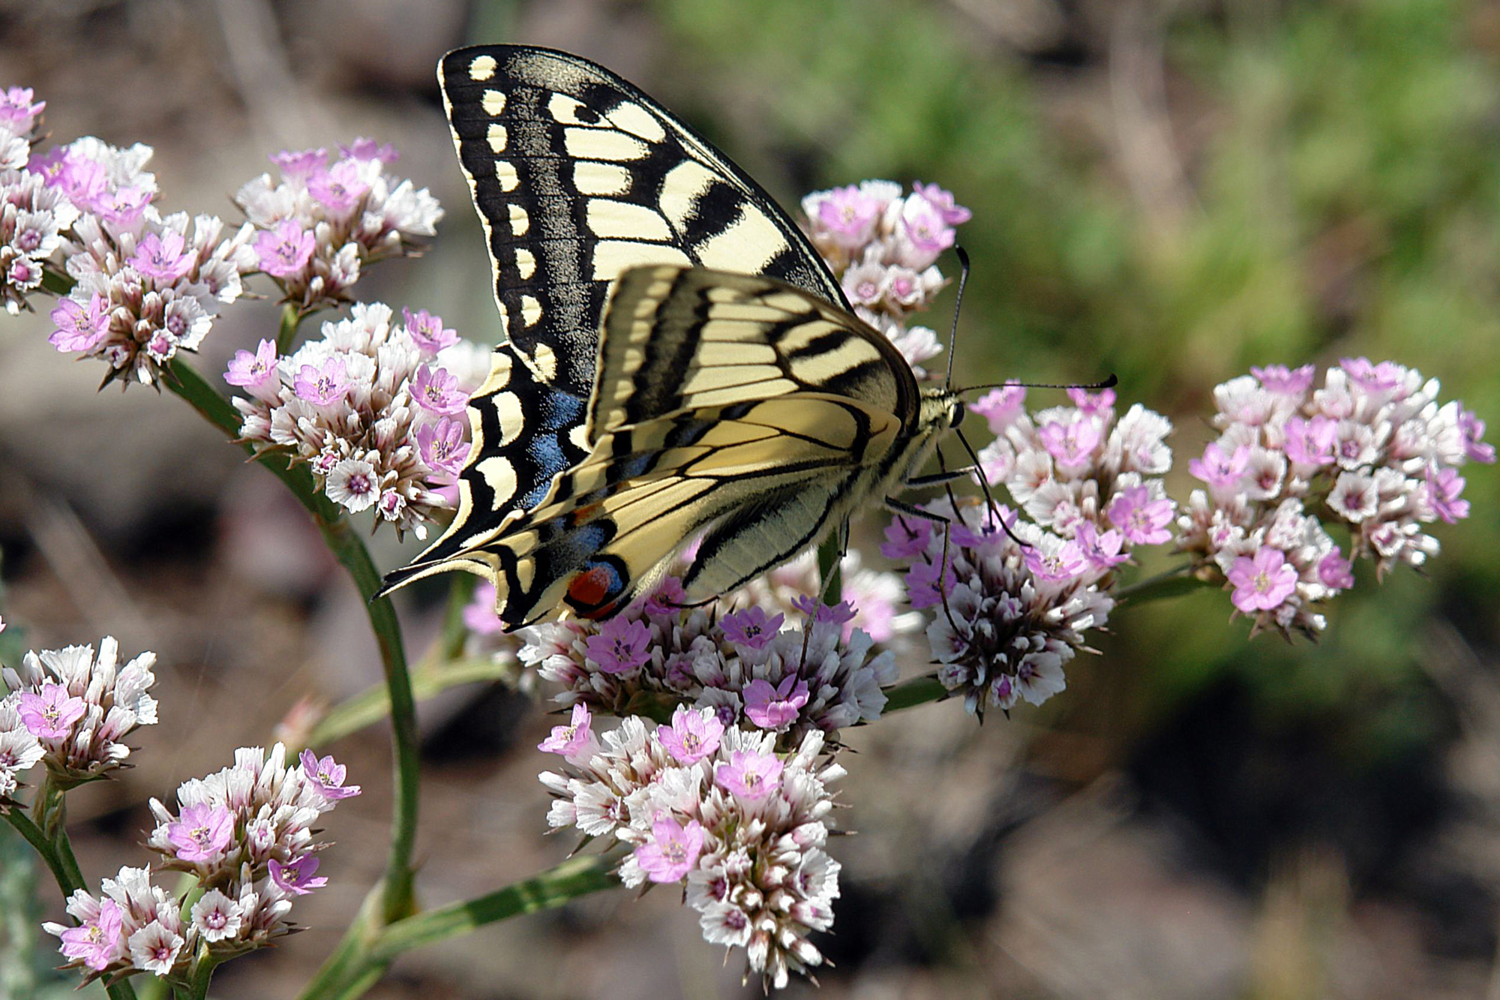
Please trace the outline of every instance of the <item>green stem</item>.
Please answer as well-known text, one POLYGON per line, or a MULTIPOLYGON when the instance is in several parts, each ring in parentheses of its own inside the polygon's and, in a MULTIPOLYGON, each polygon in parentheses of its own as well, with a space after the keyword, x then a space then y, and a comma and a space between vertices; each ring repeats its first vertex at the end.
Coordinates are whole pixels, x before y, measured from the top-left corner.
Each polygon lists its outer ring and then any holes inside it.
POLYGON ((906 680, 886 690, 887 701, 882 714, 905 709, 922 704, 938 701, 948 693, 935 676, 927 675, 906 680))
POLYGON ((278 354, 287 354, 301 320, 302 315, 298 307, 292 303, 288 302, 283 305, 276 342, 278 354))
MULTIPOLYGON (((3 810, 4 817, 41 856, 51 872, 64 898, 71 897, 74 892, 85 888, 81 872, 60 819, 56 830, 50 837, 19 808, 14 806, 3 810)), ((113 1000, 136 1000, 136 994, 128 980, 122 980, 106 988, 107 995, 113 1000)), ((45 778, 38 791, 38 803, 53 793, 45 778)), ((45 808, 60 811, 61 804, 45 808)), ((61 792, 57 794, 60 803, 61 792)))
POLYGON ((1177 596, 1194 591, 1211 584, 1189 576, 1194 564, 1186 563, 1115 590, 1112 594, 1117 601, 1129 600, 1135 604, 1177 596))
POLYGON ((206 945, 200 952, 193 967, 192 976, 185 990, 174 990, 174 995, 181 1000, 205 1000, 213 972, 219 961, 208 950, 206 945))
MULTIPOLYGON (((285 456, 264 453, 255 458, 279 477, 310 513, 326 544, 351 576, 364 600, 380 654, 391 712, 393 740, 394 797, 392 831, 385 875, 380 887, 382 903, 379 909, 384 923, 396 920, 410 912, 413 875, 410 862, 415 842, 418 800, 418 738, 414 699, 406 665, 399 624, 389 599, 373 597, 380 587, 380 576, 367 550, 337 507, 317 492, 306 466, 291 466, 285 456)), ((240 415, 224 397, 181 359, 173 359, 166 385, 232 438, 239 435, 240 415)), ((253 455, 253 448, 246 442, 245 449, 253 455)))
MULTIPOLYGON (((310 746, 325 746, 377 722, 388 714, 390 705, 389 691, 385 685, 375 685, 331 708, 311 731, 306 742, 310 746)), ((514 674, 516 667, 514 662, 484 659, 454 661, 431 667, 420 665, 411 672, 413 697, 420 703, 449 688, 463 684, 498 680, 514 674)))
POLYGON ((369 962, 388 963, 405 951, 471 932, 482 926, 512 917, 557 907, 584 895, 619 886, 619 880, 609 872, 618 861, 618 857, 606 854, 570 859, 538 875, 476 898, 429 910, 391 925, 382 932, 368 956, 369 962))
POLYGON ((841 564, 842 548, 840 541, 841 530, 837 529, 820 544, 818 551, 819 581, 822 588, 822 600, 837 603, 842 600, 841 564))

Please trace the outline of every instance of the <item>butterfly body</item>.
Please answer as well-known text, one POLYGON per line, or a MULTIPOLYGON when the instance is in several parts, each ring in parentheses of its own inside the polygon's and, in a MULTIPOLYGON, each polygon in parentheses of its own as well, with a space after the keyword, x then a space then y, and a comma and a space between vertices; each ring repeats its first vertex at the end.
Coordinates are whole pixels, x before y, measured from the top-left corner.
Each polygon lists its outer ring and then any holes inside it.
POLYGON ((460 507, 448 531, 410 565, 387 577, 387 590, 431 573, 468 569, 495 582, 498 615, 512 628, 561 614, 608 618, 659 577, 670 557, 697 536, 703 540, 683 582, 690 598, 723 594, 813 545, 862 506, 877 505, 924 462, 940 433, 960 420, 963 407, 947 389, 919 389, 911 368, 886 338, 854 316, 837 281, 789 217, 726 157, 638 89, 584 59, 546 50, 494 45, 449 53, 439 69, 458 152, 485 228, 504 333, 489 379, 469 402, 474 444, 460 479, 460 507))

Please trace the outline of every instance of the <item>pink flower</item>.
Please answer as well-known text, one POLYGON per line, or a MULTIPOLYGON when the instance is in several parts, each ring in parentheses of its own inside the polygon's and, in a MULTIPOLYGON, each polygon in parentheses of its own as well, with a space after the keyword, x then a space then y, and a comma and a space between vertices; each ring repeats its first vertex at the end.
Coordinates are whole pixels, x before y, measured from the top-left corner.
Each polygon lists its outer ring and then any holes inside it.
POLYGON ((760 728, 771 730, 780 730, 796 719, 800 708, 808 703, 809 690, 806 682, 794 674, 787 674, 775 688, 765 679, 757 678, 744 688, 745 715, 760 728))
POLYGON ((1012 424, 1023 411, 1026 389, 1019 386, 1009 386, 992 390, 971 405, 968 409, 982 416, 987 420, 991 433, 999 434, 1012 424))
POLYGON ((399 160, 399 154, 391 144, 378 142, 371 138, 357 136, 354 141, 347 145, 341 143, 339 147, 341 153, 349 159, 366 161, 377 160, 388 165, 399 160))
POLYGON ((1189 470, 1192 475, 1206 482, 1215 489, 1225 489, 1238 485, 1249 463, 1250 449, 1247 445, 1239 445, 1231 456, 1226 456, 1217 443, 1210 443, 1206 448, 1202 458, 1189 460, 1189 470))
POLYGON ((635 859, 652 882, 667 883, 679 881, 694 867, 701 852, 704 840, 704 828, 695 820, 688 820, 687 826, 681 826, 663 811, 654 820, 651 840, 637 846, 634 851, 635 859))
POLYGON ((142 187, 128 186, 111 191, 106 191, 94 200, 94 208, 97 213, 108 221, 120 226, 134 225, 142 216, 146 207, 152 200, 154 196, 152 192, 142 187))
POLYGON ((294 895, 310 894, 311 890, 325 886, 329 880, 325 877, 313 877, 319 866, 319 859, 309 854, 283 865, 273 858, 267 863, 273 883, 285 892, 294 895))
POLYGON ((49 337, 49 342, 61 352, 89 351, 96 347, 108 333, 110 316, 106 301, 99 293, 94 292, 86 309, 73 299, 63 299, 56 308, 51 311, 50 318, 57 328, 49 337))
POLYGON ((469 443, 464 440, 465 422, 443 416, 436 425, 426 425, 418 429, 416 438, 422 459, 432 470, 452 476, 458 475, 470 449, 469 443))
POLYGON ((1284 552, 1272 547, 1264 546, 1257 550, 1253 558, 1243 556, 1237 557, 1227 576, 1228 582, 1235 587, 1231 602, 1241 611, 1247 613, 1262 610, 1270 610, 1279 606, 1294 592, 1298 577, 1296 569, 1285 562, 1284 552))
POLYGON ((1116 392, 1112 389, 1105 389, 1097 394, 1091 394, 1082 388, 1069 388, 1066 392, 1073 404, 1080 412, 1092 416, 1108 415, 1116 400, 1116 392))
POLYGON ((30 131, 34 124, 35 119, 45 107, 46 101, 32 103, 34 92, 32 88, 10 87, 0 97, 0 123, 18 135, 23 135, 30 131))
POLYGON ((659 741, 680 764, 690 765, 714 753, 719 746, 725 726, 714 714, 679 706, 674 711, 671 725, 657 728, 656 735, 659 741))
POLYGON ((1465 410, 1459 406, 1458 424, 1463 440, 1465 454, 1468 459, 1485 463, 1494 463, 1496 459, 1496 447, 1481 440, 1485 430, 1485 422, 1472 412, 1465 410))
POLYGON ((1320 466, 1333 462, 1338 428, 1337 421, 1325 416, 1318 415, 1309 420, 1298 417, 1289 418, 1285 425, 1285 452, 1292 461, 1303 465, 1320 466))
POLYGON ((897 514, 886 527, 884 531, 886 542, 880 546, 880 551, 886 558, 901 561, 909 561, 926 550, 933 528, 933 523, 925 518, 897 514))
POLYGON ((576 753, 588 744, 591 734, 591 715, 587 707, 581 703, 576 703, 572 709, 570 725, 553 727, 549 736, 537 745, 539 750, 569 756, 576 753))
POLYGON ((906 199, 901 212, 902 229, 912 251, 907 254, 903 262, 912 267, 920 268, 928 266, 939 254, 954 245, 956 232, 948 225, 935 207, 920 195, 913 195, 906 199))
POLYGON ((139 272, 164 284, 170 284, 185 276, 196 263, 196 254, 184 252, 185 241, 182 234, 168 228, 160 237, 155 233, 149 233, 138 243, 136 252, 129 262, 139 272))
POLYGON ((128 937, 128 943, 132 964, 138 969, 164 977, 170 974, 185 943, 185 939, 175 931, 163 924, 160 919, 155 919, 128 937))
POLYGON ((663 578, 644 603, 644 609, 647 615, 652 617, 675 616, 686 605, 686 594, 678 577, 668 576, 663 578))
POLYGON ((762 650, 775 638, 785 619, 785 615, 779 613, 773 618, 768 618, 765 610, 759 607, 750 607, 744 611, 732 613, 721 618, 721 627, 727 639, 735 645, 752 650, 762 650))
POLYGON ((414 314, 407 308, 403 308, 405 327, 423 353, 430 356, 457 343, 459 339, 455 329, 444 329, 440 317, 431 314, 425 309, 414 314))
POLYGON ((64 956, 72 960, 81 959, 88 968, 101 971, 122 955, 124 947, 120 934, 123 924, 123 915, 119 905, 115 900, 106 898, 99 904, 97 916, 76 927, 65 930, 61 935, 61 951, 64 956))
POLYGON ((1146 486, 1134 486, 1121 491, 1110 504, 1108 511, 1108 520, 1123 531, 1125 538, 1133 544, 1161 544, 1170 540, 1171 534, 1168 528, 1173 516, 1173 502, 1165 497, 1152 501, 1146 486))
POLYGON ((1459 498, 1467 480, 1457 474, 1457 469, 1445 468, 1439 472, 1429 464, 1426 474, 1425 492, 1428 503, 1442 520, 1450 524, 1469 515, 1470 502, 1459 498))
POLYGON ((858 612, 847 600, 834 605, 826 605, 819 603, 818 599, 810 595, 800 595, 792 599, 792 606, 810 617, 815 621, 842 625, 853 620, 858 612))
POLYGON ((728 763, 719 763, 715 770, 715 780, 721 787, 734 794, 751 800, 763 798, 778 788, 783 767, 782 761, 773 754, 762 754, 750 751, 734 750, 728 763))
POLYGON ((1050 555, 1043 552, 1040 547, 1035 545, 1029 546, 1024 550, 1023 559, 1028 569, 1037 579, 1047 581, 1064 581, 1074 579, 1084 571, 1087 561, 1077 541, 1068 541, 1061 546, 1056 553, 1050 555))
POLYGON ((297 397, 314 405, 325 406, 343 402, 351 383, 347 376, 346 364, 340 357, 328 357, 318 369, 310 365, 302 365, 292 384, 297 397))
POLYGON ((1290 371, 1285 365, 1271 365, 1263 368, 1252 366, 1251 371, 1266 390, 1280 394, 1300 396, 1312 385, 1315 369, 1314 365, 1309 364, 1290 371))
POLYGON ((226 383, 244 388, 253 396, 267 402, 279 402, 280 381, 277 370, 278 352, 275 340, 261 339, 254 353, 244 350, 237 350, 224 375, 226 383))
POLYGON ((362 789, 357 785, 343 785, 347 774, 345 765, 338 764, 330 754, 319 759, 310 749, 303 749, 299 758, 304 776, 328 802, 333 802, 359 795, 362 789))
POLYGON ((1343 558, 1341 548, 1337 547, 1319 562, 1318 569, 1319 580, 1326 586, 1335 590, 1348 589, 1354 585, 1351 562, 1343 558))
POLYGON ((922 197, 938 212, 945 223, 952 227, 969 221, 973 215, 970 210, 962 206, 956 205, 954 195, 936 184, 923 184, 919 181, 913 183, 913 191, 922 197))
POLYGON ((358 162, 353 160, 342 160, 326 170, 315 171, 307 180, 307 187, 310 194, 332 212, 343 215, 355 208, 359 201, 369 190, 369 185, 361 179, 358 162))
POLYGON ((876 199, 863 192, 855 185, 833 189, 818 207, 818 222, 834 243, 849 249, 857 248, 868 242, 873 234, 875 224, 881 213, 881 205, 876 199))
POLYGON ((1341 359, 1340 365, 1355 383, 1370 393, 1384 393, 1400 387, 1404 379, 1405 369, 1401 366, 1389 361, 1373 364, 1365 357, 1341 359))
POLYGON ((411 394, 420 407, 437 414, 455 414, 463 412, 468 402, 468 394, 459 385, 457 379, 442 368, 431 369, 425 365, 419 367, 411 386, 411 394))
POLYGON ((908 594, 908 602, 913 609, 920 609, 933 606, 942 602, 942 595, 952 590, 955 582, 951 555, 943 569, 941 582, 939 579, 939 570, 936 562, 923 559, 913 562, 905 576, 905 582, 908 594))
POLYGON ((293 278, 301 274, 316 248, 316 236, 310 231, 304 231, 299 223, 290 218, 277 223, 274 229, 257 233, 254 246, 262 271, 276 278, 293 278))
POLYGON ((1125 538, 1119 531, 1111 530, 1100 536, 1094 522, 1084 521, 1078 525, 1074 541, 1087 562, 1097 570, 1107 570, 1126 561, 1130 557, 1121 551, 1125 538))
POLYGON ((327 151, 321 148, 296 151, 284 150, 276 154, 269 155, 268 159, 279 168, 283 176, 288 179, 305 178, 325 168, 327 160, 327 151))
POLYGON ((1039 429, 1038 436, 1044 447, 1061 468, 1069 470, 1080 468, 1088 463, 1095 447, 1099 444, 1101 437, 1100 429, 1094 421, 1087 419, 1075 419, 1066 425, 1060 422, 1050 422, 1039 429))
POLYGON ((20 694, 19 711, 21 719, 27 730, 40 739, 62 739, 71 735, 72 726, 87 712, 87 703, 81 698, 69 696, 65 686, 49 682, 43 685, 41 694, 25 691, 20 694))
POLYGON ((232 837, 234 825, 234 816, 226 807, 201 803, 184 807, 178 820, 168 825, 168 840, 177 848, 176 857, 188 861, 208 861, 228 846, 232 837))
POLYGON ((617 674, 628 673, 645 663, 649 657, 650 630, 645 623, 638 620, 628 622, 620 618, 613 618, 606 622, 597 634, 590 636, 586 641, 586 655, 606 673, 617 674))
POLYGON ((504 623, 495 612, 496 589, 493 583, 483 581, 475 588, 473 599, 463 608, 463 619, 466 627, 478 635, 492 635, 503 633, 505 628, 504 623))

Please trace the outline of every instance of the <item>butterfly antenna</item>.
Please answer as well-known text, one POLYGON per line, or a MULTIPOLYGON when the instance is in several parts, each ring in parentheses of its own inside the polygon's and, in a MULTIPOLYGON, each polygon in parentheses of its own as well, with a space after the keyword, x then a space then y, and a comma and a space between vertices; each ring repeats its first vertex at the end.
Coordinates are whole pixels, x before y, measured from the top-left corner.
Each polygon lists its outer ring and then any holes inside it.
POLYGON ((1103 381, 1091 383, 1078 383, 1062 384, 1009 381, 1000 383, 976 385, 956 391, 962 393, 986 389, 1017 387, 1032 388, 1067 389, 1101 390, 1111 388, 1118 384, 1118 377, 1112 373, 1103 381))
POLYGON ((949 355, 945 380, 945 386, 951 387, 956 347, 957 324, 963 297, 970 271, 970 262, 968 254, 961 245, 955 244, 954 250, 959 260, 961 268, 948 349, 949 355))

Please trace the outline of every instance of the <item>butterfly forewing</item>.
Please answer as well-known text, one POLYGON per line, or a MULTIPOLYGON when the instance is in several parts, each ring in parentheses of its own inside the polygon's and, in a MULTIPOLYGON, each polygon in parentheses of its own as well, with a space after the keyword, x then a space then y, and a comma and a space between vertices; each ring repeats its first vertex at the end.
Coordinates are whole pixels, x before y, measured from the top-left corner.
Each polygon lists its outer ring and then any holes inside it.
POLYGON ((599 66, 570 54, 528 47, 484 46, 452 51, 440 63, 439 76, 458 153, 486 232, 495 280, 495 295, 506 335, 543 380, 586 397, 591 389, 599 325, 611 282, 629 268, 652 263, 696 264, 781 278, 833 303, 845 303, 839 286, 797 228, 760 187, 701 137, 632 85, 599 66))
POLYGON ((778 277, 833 304, 848 305, 839 286, 800 231, 757 184, 707 142, 634 86, 595 64, 569 54, 531 47, 483 46, 453 51, 440 62, 439 79, 456 148, 484 229, 503 334, 490 380, 469 402, 476 443, 460 476, 460 508, 445 534, 409 566, 388 577, 386 590, 435 571, 475 568, 458 557, 495 537, 505 524, 536 505, 561 472, 589 454, 583 426, 586 403, 593 389, 600 324, 613 280, 631 268, 652 263, 708 265, 778 277))

